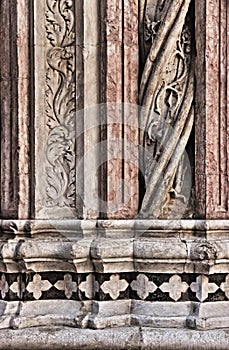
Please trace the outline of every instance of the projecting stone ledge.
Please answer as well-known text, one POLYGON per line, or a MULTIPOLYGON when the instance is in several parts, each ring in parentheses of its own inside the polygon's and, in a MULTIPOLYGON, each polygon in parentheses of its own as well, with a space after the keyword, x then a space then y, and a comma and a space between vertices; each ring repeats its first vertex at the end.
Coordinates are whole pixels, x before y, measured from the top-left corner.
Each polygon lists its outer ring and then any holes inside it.
POLYGON ((58 271, 84 273, 119 273, 124 272, 173 273, 192 273, 205 274, 228 273, 229 267, 229 220, 137 220, 6 220, 0 221, 0 232, 2 239, 0 258, 0 272, 13 273, 24 273, 28 271, 40 272, 49 271, 58 271))
POLYGON ((115 349, 126 350, 130 349, 147 350, 205 350, 228 350, 229 346, 229 329, 205 331, 197 331, 185 329, 160 329, 132 327, 101 330, 96 330, 69 328, 59 328, 61 327, 49 328, 42 327, 40 328, 31 328, 20 330, 4 330, 0 332, 1 341, 0 344, 0 349, 17 350, 22 350, 26 349, 31 350, 47 350, 45 349, 62 350, 66 349, 71 350, 83 349, 85 350, 94 349, 102 350, 115 349))

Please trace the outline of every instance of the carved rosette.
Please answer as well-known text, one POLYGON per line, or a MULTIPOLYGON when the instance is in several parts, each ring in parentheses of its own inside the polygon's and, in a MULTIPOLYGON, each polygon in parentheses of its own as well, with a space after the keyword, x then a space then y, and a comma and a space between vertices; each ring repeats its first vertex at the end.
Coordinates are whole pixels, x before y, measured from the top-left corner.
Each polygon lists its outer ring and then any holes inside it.
POLYGON ((191 0, 176 1, 172 0, 142 0, 140 8, 140 23, 141 57, 144 68, 141 80, 140 93, 140 103, 143 108, 140 116, 141 142, 143 149, 141 156, 141 170, 144 176, 145 190, 140 215, 146 218, 164 218, 191 215, 189 211, 191 182, 188 170, 189 161, 185 149, 191 134, 194 119, 193 112, 193 83, 194 79, 193 69, 192 26, 189 15, 191 0))
POLYGON ((75 47, 74 10, 73 0, 46 0, 46 34, 48 43, 46 81, 46 104, 47 126, 49 130, 46 148, 46 157, 47 161, 46 172, 47 183, 46 192, 46 205, 52 207, 75 207, 75 127, 75 112, 76 108, 75 99, 75 47))

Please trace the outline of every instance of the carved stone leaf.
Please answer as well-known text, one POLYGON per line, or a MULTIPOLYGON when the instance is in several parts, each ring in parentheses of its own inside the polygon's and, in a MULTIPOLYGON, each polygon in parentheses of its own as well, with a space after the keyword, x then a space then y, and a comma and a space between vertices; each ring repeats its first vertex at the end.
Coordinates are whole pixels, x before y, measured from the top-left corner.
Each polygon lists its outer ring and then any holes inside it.
POLYGON ((62 185, 60 177, 54 172, 54 170, 55 168, 48 167, 50 168, 46 168, 47 176, 47 182, 49 186, 47 188, 47 194, 52 200, 56 199, 60 196, 61 192, 62 185), (58 180, 59 178, 59 182, 58 180))
POLYGON ((74 22, 74 17, 73 13, 70 9, 73 5, 73 1, 71 0, 61 0, 60 3, 60 12, 64 19, 65 19, 66 27, 66 36, 65 41, 67 41, 62 44, 68 46, 69 45, 73 43, 75 38, 73 30, 74 22))
POLYGON ((66 117, 70 116, 75 110, 75 84, 73 83, 69 84, 68 82, 64 87, 63 91, 66 91, 60 96, 59 105, 59 114, 66 117))
POLYGON ((71 45, 74 41, 75 37, 73 31, 74 17, 71 8, 74 3, 70 0, 46 0, 48 10, 46 13, 46 25, 47 37, 53 46, 66 46, 71 45))
POLYGON ((48 118, 47 125, 48 125, 50 129, 52 129, 57 126, 58 126, 59 122, 58 116, 56 116, 54 109, 54 101, 57 90, 57 86, 59 85, 59 74, 51 68, 47 68, 46 79, 46 84, 47 88, 45 93, 46 95, 46 113, 48 118))
POLYGON ((75 39, 74 24, 74 3, 70 0, 46 0, 47 9, 46 14, 46 30, 48 42, 52 45, 47 52, 46 92, 46 105, 47 125, 50 130, 47 141, 46 157, 49 164, 46 168, 47 178, 47 187, 46 191, 47 197, 47 204, 55 206, 69 206, 71 207, 75 205, 75 114, 76 107, 75 102, 75 52, 74 43, 75 39))

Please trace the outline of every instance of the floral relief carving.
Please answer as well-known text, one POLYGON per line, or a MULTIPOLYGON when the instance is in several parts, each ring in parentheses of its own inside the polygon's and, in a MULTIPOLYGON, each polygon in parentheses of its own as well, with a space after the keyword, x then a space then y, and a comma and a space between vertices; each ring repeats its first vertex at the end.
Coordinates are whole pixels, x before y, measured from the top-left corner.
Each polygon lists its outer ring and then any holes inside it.
POLYGON ((67 0, 46 0, 47 11, 46 12, 46 31, 49 48, 47 54, 46 89, 46 106, 47 124, 49 131, 46 150, 46 156, 48 164, 46 168, 47 180, 47 206, 71 207, 75 207, 75 50, 74 45, 75 41, 74 22, 74 8, 73 1, 67 0))
POLYGON ((206 241, 198 243, 193 243, 191 247, 190 255, 192 260, 213 260, 217 259, 219 253, 219 249, 215 243, 210 243, 206 241))

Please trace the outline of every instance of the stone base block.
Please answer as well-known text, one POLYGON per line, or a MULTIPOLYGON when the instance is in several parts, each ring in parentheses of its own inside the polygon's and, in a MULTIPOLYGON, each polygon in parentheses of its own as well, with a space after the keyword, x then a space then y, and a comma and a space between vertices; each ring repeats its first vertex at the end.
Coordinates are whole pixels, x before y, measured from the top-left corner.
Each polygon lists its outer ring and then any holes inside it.
POLYGON ((31 350, 47 350, 51 349, 56 350, 75 350, 82 349, 87 350, 91 349, 104 350, 114 349, 119 350, 123 349, 140 350, 208 350, 228 350, 229 346, 229 329, 205 331, 200 331, 184 329, 162 329, 131 327, 100 330, 94 330, 63 327, 56 327, 50 328, 42 327, 38 328, 34 327, 20 330, 1 330, 0 333, 1 340, 0 345, 0 349, 17 350, 22 350, 26 349, 31 350))

